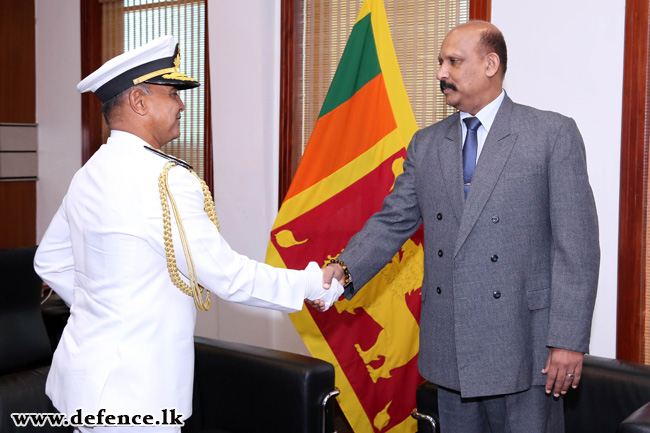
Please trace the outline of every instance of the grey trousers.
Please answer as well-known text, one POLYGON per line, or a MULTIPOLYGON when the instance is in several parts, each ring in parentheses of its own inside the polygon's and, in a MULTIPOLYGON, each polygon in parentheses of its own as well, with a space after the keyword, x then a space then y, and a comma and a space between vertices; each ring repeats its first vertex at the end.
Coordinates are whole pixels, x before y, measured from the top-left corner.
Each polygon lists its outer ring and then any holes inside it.
POLYGON ((438 401, 440 428, 440 433, 564 433, 564 421, 563 400, 546 394, 544 386, 535 386, 524 392, 497 396, 462 399, 459 392, 438 387, 438 401))

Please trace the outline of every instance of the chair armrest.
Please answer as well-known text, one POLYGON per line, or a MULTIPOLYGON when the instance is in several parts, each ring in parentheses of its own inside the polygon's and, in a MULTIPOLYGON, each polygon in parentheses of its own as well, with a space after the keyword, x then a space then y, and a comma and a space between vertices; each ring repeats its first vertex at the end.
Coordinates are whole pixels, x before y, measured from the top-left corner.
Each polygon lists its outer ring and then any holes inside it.
POLYGON ((421 413, 416 410, 412 410, 411 416, 418 421, 418 433, 438 433, 438 424, 435 418, 432 416, 421 413), (425 424, 423 427, 421 423, 425 424))
POLYGON ((638 409, 630 415, 622 422, 617 430, 617 433, 650 433, 650 403, 648 403, 638 409))
POLYGON ((419 385, 416 391, 416 402, 417 408, 411 414, 412 417, 418 421, 418 433, 437 433, 439 424, 437 386, 430 382, 426 381, 419 385))
POLYGON ((245 432, 250 433, 276 431, 302 433, 333 432, 333 402, 330 397, 339 394, 334 385, 334 366, 322 360, 292 353, 235 343, 219 341, 195 336, 195 373, 193 414, 183 431, 199 431, 203 429, 217 429, 229 432, 245 432))

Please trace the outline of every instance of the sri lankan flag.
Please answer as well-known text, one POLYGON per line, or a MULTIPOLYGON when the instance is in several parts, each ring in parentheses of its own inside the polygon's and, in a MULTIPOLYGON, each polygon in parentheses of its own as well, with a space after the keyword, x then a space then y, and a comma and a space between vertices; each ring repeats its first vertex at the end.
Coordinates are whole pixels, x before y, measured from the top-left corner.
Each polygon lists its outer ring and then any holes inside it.
MULTIPOLYGON (((318 260, 322 263, 339 255, 352 235, 359 231, 370 216, 380 209, 384 198, 392 189, 396 177, 401 173, 407 145, 417 127, 401 77, 382 0, 366 0, 361 8, 299 167, 272 230, 267 256, 268 264, 304 269, 309 260, 318 260)), ((325 314, 308 307, 290 316, 313 356, 330 361, 336 367, 336 382, 341 391, 339 403, 355 432, 415 432, 417 423, 408 416, 415 406, 415 389, 422 380, 417 371, 418 339, 423 258, 422 237, 419 231, 379 274, 350 301, 344 299, 337 302, 325 314)))

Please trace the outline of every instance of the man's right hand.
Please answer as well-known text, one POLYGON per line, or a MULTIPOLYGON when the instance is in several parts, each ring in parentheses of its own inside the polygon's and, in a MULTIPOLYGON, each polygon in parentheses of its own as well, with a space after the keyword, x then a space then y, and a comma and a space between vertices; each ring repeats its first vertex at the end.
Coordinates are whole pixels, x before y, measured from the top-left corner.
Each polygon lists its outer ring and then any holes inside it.
POLYGON ((332 263, 322 268, 323 274, 323 288, 328 289, 330 288, 332 279, 334 278, 337 279, 342 286, 345 284, 345 275, 341 266, 336 263, 332 263))

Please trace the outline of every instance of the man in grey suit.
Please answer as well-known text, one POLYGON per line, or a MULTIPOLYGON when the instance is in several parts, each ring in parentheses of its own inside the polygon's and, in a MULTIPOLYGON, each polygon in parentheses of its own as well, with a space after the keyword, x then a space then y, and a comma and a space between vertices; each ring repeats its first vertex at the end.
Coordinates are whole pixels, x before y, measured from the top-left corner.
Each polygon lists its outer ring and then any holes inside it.
POLYGON ((503 432, 564 432, 561 395, 579 384, 584 353, 588 350, 600 261, 597 215, 587 173, 584 143, 573 119, 513 103, 501 88, 507 64, 506 44, 500 31, 490 23, 476 21, 458 26, 449 33, 441 47, 437 77, 448 104, 460 111, 416 133, 409 145, 403 173, 396 180, 393 192, 385 199, 381 211, 371 217, 361 231, 354 236, 338 259, 324 270, 324 287, 328 287, 333 277, 346 284, 346 298, 351 298, 384 266, 423 222, 425 239, 425 270, 422 288, 419 369, 422 376, 439 386, 440 425, 443 433, 503 432))

